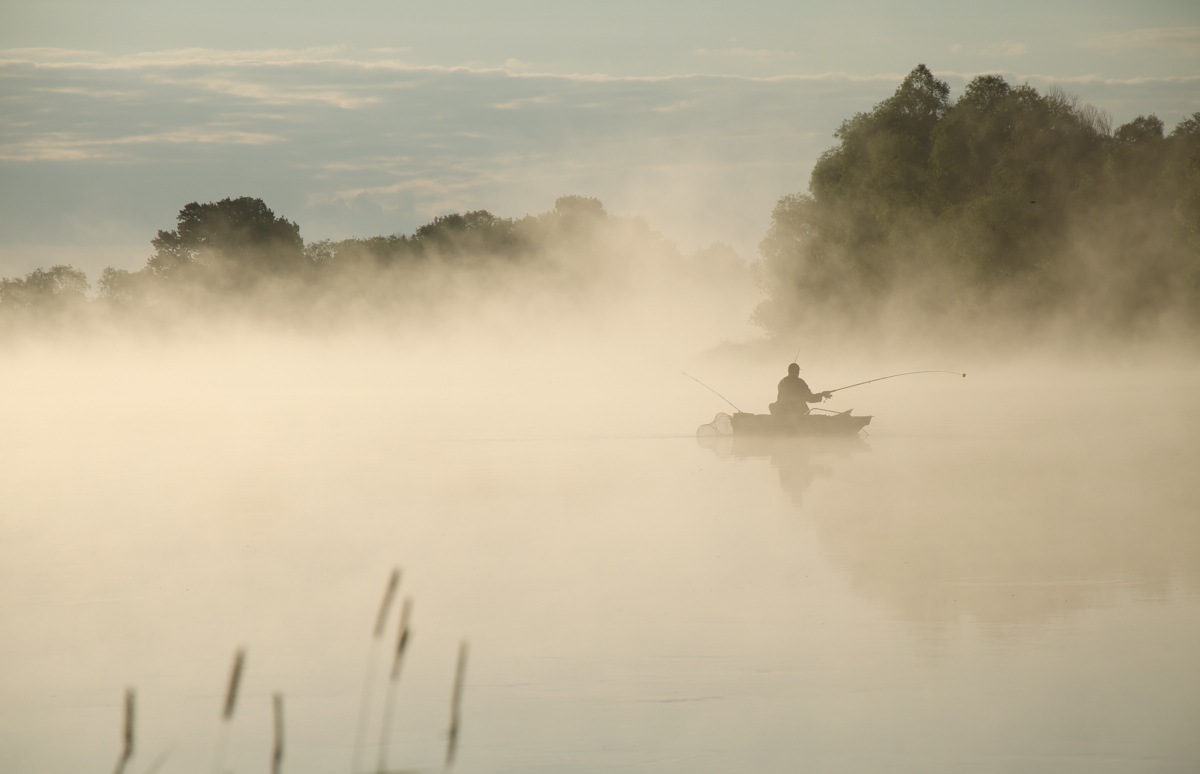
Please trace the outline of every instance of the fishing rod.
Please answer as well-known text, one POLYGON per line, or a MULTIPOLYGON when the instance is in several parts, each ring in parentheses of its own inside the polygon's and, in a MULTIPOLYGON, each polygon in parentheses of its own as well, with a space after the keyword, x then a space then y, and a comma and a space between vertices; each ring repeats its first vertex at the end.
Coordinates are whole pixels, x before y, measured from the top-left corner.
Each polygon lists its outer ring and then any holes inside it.
POLYGON ((965 378, 967 374, 953 371, 935 370, 927 370, 923 371, 908 372, 886 376, 837 388, 826 392, 832 393, 858 386, 897 377, 909 375, 931 373, 943 373, 959 375, 965 378))
POLYGON ((739 413, 745 413, 734 404, 715 390, 694 377, 682 371, 683 375, 687 376, 703 386, 715 394, 734 408, 739 413))

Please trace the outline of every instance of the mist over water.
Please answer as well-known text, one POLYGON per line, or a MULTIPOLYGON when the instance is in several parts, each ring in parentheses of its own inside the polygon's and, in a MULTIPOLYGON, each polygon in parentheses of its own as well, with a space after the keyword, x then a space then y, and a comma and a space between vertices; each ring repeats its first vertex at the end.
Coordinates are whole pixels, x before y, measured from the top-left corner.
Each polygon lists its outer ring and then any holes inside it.
POLYGON ((548 212, 509 219, 481 210, 439 216, 410 234, 305 242, 300 225, 249 196, 185 205, 142 269, 110 268, 96 278, 63 264, 0 280, 0 431, 0 771, 82 771, 112 765, 132 741, 128 772, 256 771, 272 764, 276 694, 283 696, 283 771, 308 772, 443 770, 451 737, 462 772, 640 771, 651 772, 1191 772, 1200 767, 1200 525, 1197 300, 1200 296, 1200 112, 1170 128, 1152 114, 1112 129, 1106 115, 1067 96, 980 75, 959 99, 923 64, 886 100, 846 121, 815 168, 809 193, 782 197, 754 262, 721 243, 687 251, 637 216, 612 216, 596 198, 563 195, 548 212), (815 393, 901 372, 939 370, 840 390, 820 408, 873 418, 865 433, 836 439, 697 435, 720 412, 766 414, 791 359, 815 393), (414 606, 393 716, 386 681, 402 600, 414 606), (403 578, 379 639, 371 640, 384 582, 397 567, 403 578), (136 734, 121 728, 125 689, 136 689, 136 734), (229 663, 245 649, 239 694, 229 663))
MULTIPOLYGON (((968 378, 934 375, 891 380, 838 394, 828 407, 874 415, 868 438, 839 443, 731 438, 699 444, 693 429, 728 407, 679 372, 695 373, 747 411, 763 412, 793 350, 718 347, 664 321, 655 328, 467 325, 434 335, 370 327, 321 336, 251 328, 162 337, 118 335, 11 345, 0 368, 6 388, 0 592, 4 672, 0 765, 7 771, 68 771, 108 765, 118 756, 121 691, 138 688, 137 772, 166 755, 161 771, 209 771, 232 651, 248 649, 245 679, 224 768, 247 772, 269 765, 271 693, 283 691, 287 704, 287 772, 347 770, 368 639, 385 576, 398 564, 415 605, 389 760, 400 769, 436 770, 443 754, 457 641, 472 643, 457 767, 465 771, 791 771, 800 765, 819 771, 1191 771, 1200 759, 1193 721, 1200 707, 1199 497, 1190 475, 1200 461, 1189 435, 1200 420, 1200 363, 1174 352, 1082 357, 878 354, 812 342, 801 375, 820 390, 917 365, 963 369, 968 378)), ((382 688, 377 689, 362 760, 374 766, 382 688)))

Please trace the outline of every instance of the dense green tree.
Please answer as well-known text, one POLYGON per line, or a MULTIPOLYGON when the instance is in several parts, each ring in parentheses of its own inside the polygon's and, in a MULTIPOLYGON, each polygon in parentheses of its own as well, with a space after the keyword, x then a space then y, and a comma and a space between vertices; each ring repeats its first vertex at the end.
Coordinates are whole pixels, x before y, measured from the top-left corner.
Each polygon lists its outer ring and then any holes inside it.
POLYGON ((159 232, 152 242, 155 252, 146 267, 150 274, 168 281, 205 280, 233 286, 248 284, 261 277, 293 274, 305 268, 307 263, 298 225, 276 215, 260 198, 241 197, 202 204, 194 202, 187 205, 178 213, 176 230, 159 232))
POLYGON ((102 273, 101 277, 97 284, 99 298, 107 301, 120 304, 128 304, 140 300, 149 276, 146 271, 136 272, 108 267, 102 273))
POLYGON ((85 273, 67 265, 56 265, 47 270, 39 268, 20 278, 10 278, 0 279, 0 310, 60 310, 82 302, 89 287, 85 273))
POLYGON ((556 199, 555 203, 554 214, 560 218, 577 221, 601 221, 607 218, 607 213, 601 201, 597 198, 574 195, 566 195, 556 199))
POLYGON ((809 192, 780 199, 762 245, 761 283, 769 296, 755 317, 770 330, 781 331, 818 314, 869 318, 897 296, 907 296, 929 313, 947 309, 956 290, 980 302, 977 308, 999 311, 993 302, 1003 299, 1008 312, 1049 312, 1090 302, 1114 322, 1154 314, 1170 306, 1195 306, 1200 294, 1196 268, 1200 219, 1200 114, 1181 121, 1168 137, 1156 115, 1141 116, 1113 131, 1104 114, 1054 89, 1043 95, 1028 85, 1012 86, 998 74, 973 78, 957 101, 950 101, 948 86, 921 64, 906 77, 893 96, 844 122, 834 134, 839 143, 820 157, 811 174, 809 192))
POLYGON ((1118 142, 1133 145, 1143 145, 1161 142, 1164 138, 1164 124, 1155 114, 1148 116, 1139 116, 1128 123, 1119 127, 1115 134, 1115 138, 1118 142))
POLYGON ((484 210, 438 216, 409 235, 402 234, 317 243, 308 247, 309 258, 326 273, 361 269, 366 264, 398 269, 451 264, 501 264, 545 262, 548 247, 562 244, 563 239, 588 240, 591 229, 606 222, 608 217, 601 202, 594 198, 571 195, 557 198, 554 211, 518 219, 502 218, 484 210))
POLYGON ((1189 121, 1181 123, 1172 134, 1171 138, 1178 147, 1175 156, 1185 157, 1178 179, 1180 193, 1175 212, 1177 216, 1185 226, 1193 243, 1200 251, 1200 113, 1196 113, 1189 121), (1185 155, 1189 148, 1198 148, 1189 155, 1185 155), (1183 133, 1179 130, 1185 124, 1190 124, 1183 133))

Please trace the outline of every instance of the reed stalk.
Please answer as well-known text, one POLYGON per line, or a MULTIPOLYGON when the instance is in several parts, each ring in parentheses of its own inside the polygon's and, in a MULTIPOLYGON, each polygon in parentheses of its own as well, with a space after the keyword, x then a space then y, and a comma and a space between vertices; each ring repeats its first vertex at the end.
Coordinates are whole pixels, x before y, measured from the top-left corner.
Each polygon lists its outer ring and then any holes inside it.
POLYGON ((468 646, 466 640, 460 642, 457 661, 454 685, 451 701, 451 716, 445 763, 445 771, 449 771, 454 761, 461 723, 461 700, 467 662, 468 646))
POLYGON ((377 774, 383 774, 387 769, 386 761, 390 745, 390 735, 393 724, 392 720, 403 659, 410 636, 409 621, 412 604, 411 598, 405 598, 402 609, 396 647, 390 675, 381 726, 377 774))
POLYGON ((271 766, 271 774, 281 774, 284 751, 284 731, 283 698, 282 693, 274 693, 273 700, 274 740, 272 753, 271 766))
POLYGON ((231 670, 221 717, 221 723, 216 747, 214 755, 213 774, 221 774, 221 770, 227 742, 229 727, 235 711, 239 688, 245 662, 245 649, 237 649, 231 670))
POLYGON ((400 583, 401 573, 397 567, 390 575, 374 626, 360 700, 360 704, 352 753, 350 774, 358 774, 361 750, 366 732, 367 716, 370 704, 372 681, 372 676, 375 672, 380 644, 386 625, 387 616, 400 583))
POLYGON ((135 694, 133 688, 126 688, 124 699, 123 746, 121 755, 117 763, 114 774, 122 774, 133 755, 134 747, 135 701, 135 694))

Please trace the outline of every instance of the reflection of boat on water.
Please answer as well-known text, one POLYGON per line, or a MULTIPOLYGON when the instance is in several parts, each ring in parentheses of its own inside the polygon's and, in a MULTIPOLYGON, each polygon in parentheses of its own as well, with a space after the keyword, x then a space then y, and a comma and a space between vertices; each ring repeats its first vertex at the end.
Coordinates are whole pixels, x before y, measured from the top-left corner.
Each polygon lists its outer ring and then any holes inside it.
POLYGON ((801 437, 757 435, 710 434, 697 434, 698 445, 714 452, 717 457, 738 459, 769 458, 771 466, 778 470, 781 487, 790 494, 794 503, 799 505, 806 491, 818 475, 826 475, 829 471, 816 460, 821 457, 829 458, 870 451, 870 446, 858 435, 801 437))
POLYGON ((731 457, 741 459, 769 457, 775 465, 781 461, 801 459, 806 460, 817 454, 842 454, 869 451, 872 447, 860 436, 817 438, 800 438, 772 436, 704 434, 697 433, 697 444, 703 448, 710 449, 719 457, 731 457))
POLYGON ((834 414, 817 414, 811 413, 790 416, 762 415, 740 412, 733 414, 718 413, 712 422, 697 428, 697 437, 710 436, 767 437, 824 437, 835 436, 854 437, 871 422, 872 416, 852 416, 852 410, 834 414))

